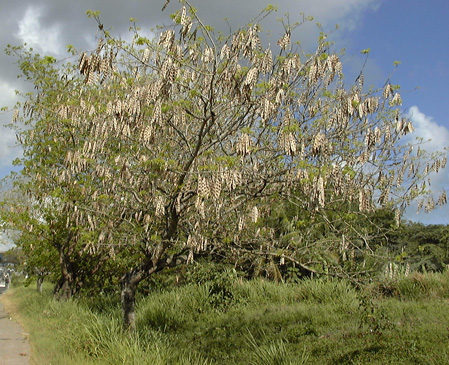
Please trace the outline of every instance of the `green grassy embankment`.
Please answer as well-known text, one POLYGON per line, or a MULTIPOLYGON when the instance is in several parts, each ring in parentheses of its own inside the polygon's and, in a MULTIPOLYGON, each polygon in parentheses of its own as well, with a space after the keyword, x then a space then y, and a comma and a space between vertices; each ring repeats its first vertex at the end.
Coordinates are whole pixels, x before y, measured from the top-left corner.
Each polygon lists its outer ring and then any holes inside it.
POLYGON ((118 300, 105 297, 72 301, 62 303, 52 299, 49 287, 41 295, 31 288, 17 287, 6 294, 20 316, 34 349, 33 356, 35 364, 277 364, 393 364, 449 364, 449 271, 442 274, 414 274, 394 280, 384 280, 362 290, 356 290, 346 282, 334 280, 308 280, 294 284, 279 284, 262 281, 241 281, 225 273, 217 280, 198 285, 189 285, 156 292, 139 300, 137 314, 137 332, 131 335, 121 331, 118 300))

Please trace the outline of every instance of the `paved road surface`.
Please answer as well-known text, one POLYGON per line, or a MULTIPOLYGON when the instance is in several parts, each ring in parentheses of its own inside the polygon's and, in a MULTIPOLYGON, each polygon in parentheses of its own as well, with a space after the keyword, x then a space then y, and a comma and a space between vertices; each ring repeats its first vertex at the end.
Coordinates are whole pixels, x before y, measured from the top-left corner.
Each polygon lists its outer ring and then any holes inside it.
POLYGON ((0 288, 0 365, 29 365, 30 347, 25 337, 23 330, 19 324, 10 318, 8 314, 5 312, 3 304, 1 302, 1 295, 5 290, 5 288, 0 288))

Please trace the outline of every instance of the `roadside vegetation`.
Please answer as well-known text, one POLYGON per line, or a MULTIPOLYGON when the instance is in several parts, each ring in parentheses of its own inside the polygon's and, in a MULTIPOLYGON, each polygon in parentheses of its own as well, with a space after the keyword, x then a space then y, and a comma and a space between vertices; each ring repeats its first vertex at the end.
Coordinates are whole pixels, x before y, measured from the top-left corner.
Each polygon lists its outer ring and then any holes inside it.
POLYGON ((403 213, 413 201, 426 212, 447 203, 446 191, 432 192, 430 178, 447 166, 446 151, 427 153, 423 139, 413 136, 413 125, 403 113, 400 87, 389 79, 376 85, 364 85, 363 68, 354 82, 342 72, 346 57, 318 26, 319 34, 314 52, 302 48, 300 27, 313 20, 308 16, 293 24, 286 15, 280 39, 271 41, 272 30, 263 28, 264 19, 273 16, 276 9, 270 5, 250 22, 226 35, 202 22, 199 11, 183 0, 178 11, 172 15, 173 24, 156 28, 153 39, 146 38, 132 18, 131 42, 114 36, 100 20, 100 11, 87 12, 98 24, 96 49, 80 51, 69 45, 67 59, 59 60, 24 46, 7 45, 6 53, 15 58, 22 77, 34 86, 33 92, 17 92, 24 99, 10 110, 22 157, 14 162, 21 169, 1 182, 0 227, 14 237, 16 268, 26 279, 4 297, 22 320, 33 344, 35 364, 339 364, 351 363, 440 364, 448 359, 449 227, 400 222, 403 213))
POLYGON ((119 300, 109 296, 85 297, 62 302, 54 299, 49 286, 45 286, 42 295, 32 288, 18 285, 7 294, 8 299, 18 311, 34 349, 33 360, 40 364, 272 364, 351 364, 356 363, 393 364, 445 364, 449 356, 449 272, 402 275, 395 278, 384 278, 358 289, 344 280, 330 279, 308 279, 290 283, 278 283, 261 280, 243 280, 233 269, 216 270, 200 284, 189 283, 159 289, 150 295, 140 297, 137 303, 136 331, 132 333, 122 330, 119 300))

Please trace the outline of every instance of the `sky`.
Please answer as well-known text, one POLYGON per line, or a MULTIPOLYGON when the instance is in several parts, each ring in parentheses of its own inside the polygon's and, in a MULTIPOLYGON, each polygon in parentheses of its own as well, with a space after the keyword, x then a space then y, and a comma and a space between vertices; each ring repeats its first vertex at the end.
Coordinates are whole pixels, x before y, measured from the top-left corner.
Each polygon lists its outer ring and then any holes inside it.
MULTIPOLYGON (((416 126, 415 135, 432 140, 425 146, 430 150, 435 151, 449 145, 449 120, 447 106, 449 99, 449 58, 448 35, 449 1, 444 0, 219 0, 191 0, 204 22, 226 32, 230 26, 235 29, 250 21, 268 4, 275 4, 279 7, 276 14, 263 21, 263 29, 270 30, 273 44, 282 36, 282 27, 276 19, 288 13, 292 22, 302 19, 302 14, 315 17, 312 23, 298 29, 293 38, 300 41, 303 47, 312 51, 317 39, 317 29, 314 23, 320 23, 326 32, 332 32, 330 38, 335 41, 336 49, 346 49, 343 70, 349 81, 364 67, 365 83, 381 87, 388 78, 394 84, 400 84, 404 112, 416 126), (365 65, 365 56, 359 52, 367 48, 371 50, 365 65), (394 61, 400 61, 399 67, 394 66, 394 61), (333 33, 336 24, 341 28, 333 33)), ((145 35, 151 36, 151 29, 158 25, 171 24, 170 14, 179 8, 178 0, 171 0, 165 10, 161 12, 166 0, 17 0, 0 2, 0 49, 4 49, 7 44, 18 45, 26 43, 39 53, 51 55, 59 59, 67 58, 66 45, 74 45, 78 50, 93 49, 98 24, 86 15, 87 10, 101 11, 100 20, 114 35, 129 39, 130 18, 135 18, 145 35)), ((26 90, 31 87, 16 77, 19 72, 13 58, 0 51, 0 106, 13 106, 17 100, 15 90, 26 90)), ((16 134, 1 125, 11 122, 12 112, 0 112, 0 178, 6 177, 13 168, 12 161, 20 155, 20 150, 14 147, 16 134)), ((449 224, 449 207, 445 206, 429 214, 417 214, 409 210, 405 218, 426 223, 449 224)), ((432 187, 438 192, 449 189, 449 168, 436 177, 432 187)))

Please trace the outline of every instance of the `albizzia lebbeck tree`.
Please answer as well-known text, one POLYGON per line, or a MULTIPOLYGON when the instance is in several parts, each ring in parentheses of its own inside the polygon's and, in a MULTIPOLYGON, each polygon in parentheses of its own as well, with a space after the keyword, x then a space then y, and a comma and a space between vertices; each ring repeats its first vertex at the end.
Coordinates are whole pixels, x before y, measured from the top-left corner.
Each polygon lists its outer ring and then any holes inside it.
MULTIPOLYGON (((260 21, 272 11, 270 7, 250 24, 233 32, 226 37, 218 36, 198 18, 196 10, 186 2, 173 17, 174 25, 161 29, 154 41, 141 37, 136 29, 131 43, 113 38, 101 25, 96 50, 81 54, 77 72, 69 65, 58 68, 58 82, 35 81, 38 92, 25 103, 23 116, 30 125, 41 125, 40 133, 25 131, 24 150, 48 151, 49 143, 39 144, 40 139, 52 143, 57 152, 53 164, 42 161, 43 153, 25 154, 25 163, 34 168, 23 171, 39 188, 32 193, 44 195, 61 185, 70 195, 59 196, 68 225, 78 225, 95 234, 85 241, 87 251, 108 253, 110 260, 120 255, 126 264, 120 273, 125 327, 133 326, 135 291, 141 281, 166 267, 193 260, 201 252, 249 252, 256 246, 257 251, 300 262, 294 244, 282 245, 263 222, 272 209, 283 201, 289 200, 309 215, 350 209, 362 213, 381 207, 396 208, 398 215, 414 199, 426 192, 420 184, 429 172, 444 167, 445 159, 437 155, 430 166, 416 146, 401 143, 402 136, 414 131, 411 123, 400 114, 401 96, 389 82, 380 90, 363 91, 363 74, 353 86, 344 82, 340 57, 331 51, 332 45, 322 35, 313 54, 304 54, 293 41, 297 25, 285 25, 285 32, 275 46, 263 46, 260 21)), ((98 20, 98 13, 89 13, 98 20)))

